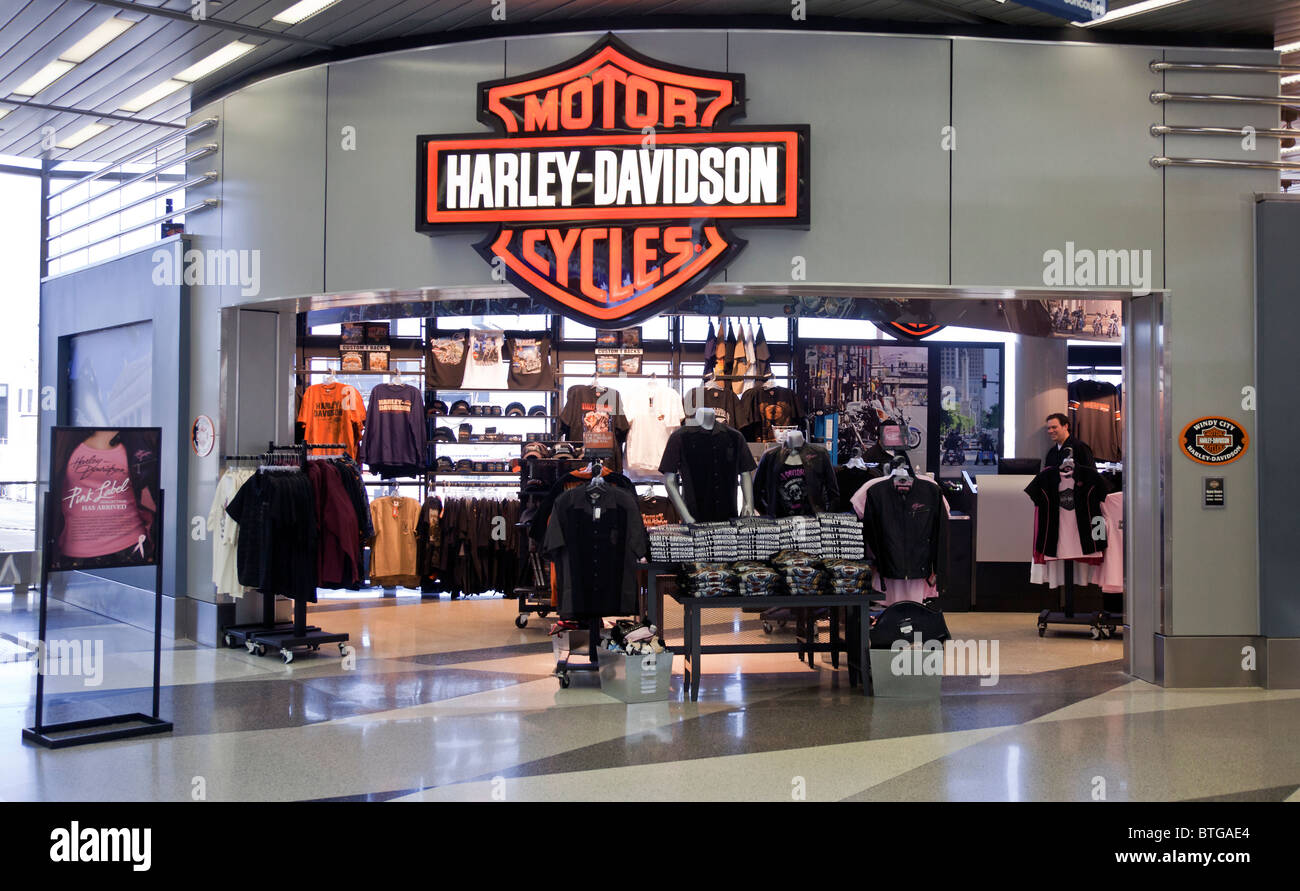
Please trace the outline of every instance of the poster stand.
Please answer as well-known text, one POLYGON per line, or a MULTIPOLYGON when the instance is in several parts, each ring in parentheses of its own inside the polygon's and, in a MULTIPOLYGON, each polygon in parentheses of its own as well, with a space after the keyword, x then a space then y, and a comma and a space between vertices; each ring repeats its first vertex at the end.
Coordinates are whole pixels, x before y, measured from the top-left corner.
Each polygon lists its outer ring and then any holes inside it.
MULTIPOLYGON (((35 726, 21 730, 23 740, 46 748, 55 749, 173 731, 173 724, 159 717, 160 696, 161 634, 163 575, 162 548, 158 547, 155 569, 154 643, 151 714, 129 713, 51 724, 44 723, 44 679, 47 668, 47 600, 52 544, 50 530, 55 502, 53 492, 46 492, 42 528, 42 567, 40 593, 35 719, 35 726), (91 731, 74 735, 74 731, 91 731)), ((164 528, 165 492, 160 490, 157 505, 158 529, 164 528)))

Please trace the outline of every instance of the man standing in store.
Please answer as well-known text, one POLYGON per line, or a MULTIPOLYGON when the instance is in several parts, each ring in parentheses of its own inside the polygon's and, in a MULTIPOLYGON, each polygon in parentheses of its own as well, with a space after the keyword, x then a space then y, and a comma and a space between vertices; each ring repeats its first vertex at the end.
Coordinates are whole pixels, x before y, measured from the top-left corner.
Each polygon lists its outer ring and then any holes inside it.
POLYGON ((1059 467, 1067 452, 1071 453, 1077 465, 1095 467, 1095 460, 1091 449, 1083 442, 1070 434, 1070 421, 1064 413, 1053 413, 1046 418, 1046 430, 1054 445, 1050 448, 1044 461, 1044 467, 1059 467))

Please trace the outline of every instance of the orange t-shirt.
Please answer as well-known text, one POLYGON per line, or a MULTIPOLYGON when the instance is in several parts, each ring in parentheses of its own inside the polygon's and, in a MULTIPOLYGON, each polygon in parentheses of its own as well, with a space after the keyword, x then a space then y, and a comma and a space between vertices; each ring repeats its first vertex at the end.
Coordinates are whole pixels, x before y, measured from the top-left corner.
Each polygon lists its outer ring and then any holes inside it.
MULTIPOLYGON (((308 387, 304 394, 298 416, 298 422, 305 425, 305 441, 311 443, 340 443, 344 445, 348 454, 355 459, 357 454, 357 445, 366 417, 366 411, 361 393, 353 386, 337 382, 326 384, 318 384, 308 387)), ((310 453, 316 455, 338 454, 338 450, 317 450, 310 453)))

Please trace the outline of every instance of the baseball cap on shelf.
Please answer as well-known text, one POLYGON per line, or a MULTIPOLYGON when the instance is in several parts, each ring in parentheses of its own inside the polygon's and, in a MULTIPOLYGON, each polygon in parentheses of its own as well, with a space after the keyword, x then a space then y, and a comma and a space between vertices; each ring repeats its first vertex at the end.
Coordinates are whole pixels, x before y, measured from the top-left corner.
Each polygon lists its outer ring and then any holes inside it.
POLYGON ((445 473, 454 471, 455 467, 454 462, 448 457, 442 456, 437 459, 436 466, 436 471, 445 473))
POLYGON ((470 472, 474 471, 474 462, 470 459, 466 458, 462 458, 455 463, 455 470, 459 472, 470 472))
POLYGON ((531 442, 524 446, 522 452, 522 457, 526 459, 531 458, 548 458, 552 455, 549 447, 543 443, 537 442, 531 442))
POLYGON ((505 416, 510 417, 521 417, 525 416, 525 410, 523 404, 518 402, 513 402, 508 405, 505 410, 505 416))
POLYGON ((535 405, 528 410, 528 417, 541 417, 546 415, 546 409, 544 405, 535 405))
POLYGON ((469 416, 471 413, 469 403, 464 400, 457 400, 451 405, 450 415, 455 416, 469 416))
POLYGON ((434 438, 435 442, 446 443, 457 443, 457 438, 455 433, 449 426, 440 426, 436 429, 434 438))
POLYGON ((576 453, 573 444, 566 442, 559 442, 554 449, 554 457, 574 457, 576 453))
POLYGON ((446 403, 441 400, 435 400, 432 404, 435 415, 440 416, 446 416, 448 413, 448 408, 446 403))

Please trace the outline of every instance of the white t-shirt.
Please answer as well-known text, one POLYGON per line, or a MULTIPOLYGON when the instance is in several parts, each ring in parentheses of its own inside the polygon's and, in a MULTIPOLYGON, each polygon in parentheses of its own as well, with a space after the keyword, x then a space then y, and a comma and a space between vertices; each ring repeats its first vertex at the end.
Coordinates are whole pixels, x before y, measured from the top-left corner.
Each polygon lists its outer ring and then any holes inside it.
POLYGON ((483 330, 470 332, 469 354, 467 358, 461 388, 466 389, 505 389, 508 385, 509 364, 504 360, 504 331, 483 330))
POLYGON ((1086 505, 1075 503, 1075 482, 1073 478, 1062 475, 1060 479, 1059 495, 1060 499, 1058 536, 1056 559, 1078 559, 1084 557, 1077 520, 1076 510, 1087 510, 1086 505))
POLYGON ((226 513, 226 507, 243 485, 254 474, 251 469, 238 468, 227 471, 218 483, 208 517, 208 531, 213 541, 213 565, 212 578, 218 593, 241 597, 246 589, 238 582, 237 553, 239 528, 237 522, 226 513))
POLYGON ((630 467, 645 471, 657 471, 666 444, 671 433, 679 427, 684 417, 683 404, 680 394, 676 390, 663 386, 654 386, 628 400, 630 430, 627 441, 627 462, 630 467))

